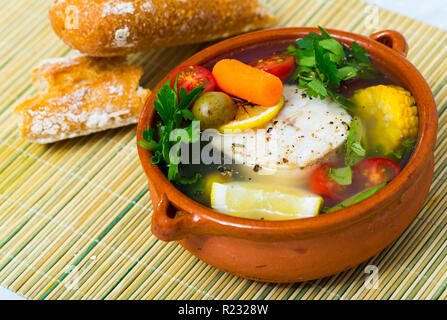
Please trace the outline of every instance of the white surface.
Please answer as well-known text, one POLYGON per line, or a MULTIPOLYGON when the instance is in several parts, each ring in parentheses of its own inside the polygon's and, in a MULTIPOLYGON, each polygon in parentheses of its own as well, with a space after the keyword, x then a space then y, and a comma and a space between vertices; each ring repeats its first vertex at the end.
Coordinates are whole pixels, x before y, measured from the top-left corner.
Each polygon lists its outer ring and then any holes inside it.
POLYGON ((5 288, 1 287, 0 288, 0 300, 24 300, 26 299, 21 296, 20 296, 13 292, 5 288))
POLYGON ((447 30, 447 11, 446 0, 376 0, 363 0, 366 2, 374 4, 385 9, 391 10, 434 26, 442 29, 447 30))
MULTIPOLYGON (((365 1, 379 6, 386 9, 397 12, 399 13, 424 22, 431 25, 447 30, 447 11, 446 0, 423 0, 425 1, 417 0, 365 0, 365 1)), ((24 298, 4 288, 0 287, 0 300, 23 299, 24 298)))

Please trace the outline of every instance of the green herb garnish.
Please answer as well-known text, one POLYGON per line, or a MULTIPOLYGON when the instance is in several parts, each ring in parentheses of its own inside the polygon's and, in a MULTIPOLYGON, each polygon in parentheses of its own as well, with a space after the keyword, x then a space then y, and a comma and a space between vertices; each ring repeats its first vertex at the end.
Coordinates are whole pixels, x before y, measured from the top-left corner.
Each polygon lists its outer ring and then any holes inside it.
POLYGON ((346 146, 345 161, 346 167, 334 169, 332 167, 329 172, 329 173, 333 180, 340 185, 347 186, 352 184, 352 178, 353 172, 352 167, 359 163, 364 159, 366 155, 366 151, 363 145, 365 130, 362 121, 358 117, 354 117, 351 122, 347 139, 346 146))
POLYGON ((404 140, 399 148, 392 152, 391 154, 397 158, 398 159, 402 159, 404 155, 410 152, 414 149, 416 142, 416 140, 404 140))
POLYGON ((363 160, 366 155, 366 151, 363 145, 365 134, 365 129, 363 124, 360 118, 354 117, 351 122, 346 144, 345 164, 348 166, 353 166, 357 164, 363 160))
POLYGON ((156 125, 156 130, 150 127, 143 131, 143 140, 138 141, 138 145, 154 153, 150 161, 154 164, 165 163, 169 165, 168 179, 183 184, 194 184, 202 177, 198 172, 192 177, 185 177, 180 175, 179 168, 179 161, 181 154, 181 148, 173 149, 180 143, 190 144, 199 140, 199 129, 195 127, 196 122, 193 113, 188 109, 200 95, 204 89, 203 87, 196 88, 189 93, 181 86, 178 96, 177 91, 177 80, 173 88, 170 87, 170 80, 168 80, 157 93, 157 99, 154 103, 154 107, 161 119, 156 125), (177 129, 183 129, 187 136, 176 135, 177 129), (172 150, 174 150, 174 160, 172 150))
POLYGON ((338 93, 342 81, 345 81, 357 77, 364 79, 374 79, 379 75, 371 63, 368 52, 355 42, 352 44, 352 48, 348 48, 344 46, 330 35, 324 28, 320 27, 321 35, 312 32, 307 36, 296 41, 297 47, 293 45, 288 47, 287 54, 294 55, 298 62, 298 67, 292 78, 294 81, 298 81, 299 87, 305 90, 306 94, 310 97, 324 99, 329 97, 348 108, 352 108, 355 104, 350 100, 338 93))
POLYGON ((371 196, 386 186, 386 182, 385 184, 370 188, 357 194, 350 198, 344 201, 338 205, 324 211, 326 213, 333 212, 350 206, 362 201, 371 196))
POLYGON ((343 186, 347 186, 352 184, 352 177, 353 171, 352 173, 352 168, 348 166, 348 167, 333 169, 335 168, 330 168, 329 173, 332 179, 338 184, 343 186))

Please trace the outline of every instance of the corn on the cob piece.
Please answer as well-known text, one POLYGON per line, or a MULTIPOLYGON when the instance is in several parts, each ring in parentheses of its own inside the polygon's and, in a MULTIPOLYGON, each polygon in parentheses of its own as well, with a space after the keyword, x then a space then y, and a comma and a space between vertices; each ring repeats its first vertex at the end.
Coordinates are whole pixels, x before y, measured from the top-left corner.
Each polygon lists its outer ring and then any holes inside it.
POLYGON ((365 146, 372 152, 378 152, 386 154, 391 153, 399 147, 403 141, 413 139, 417 136, 418 128, 418 110, 415 104, 415 100, 411 93, 401 87, 392 85, 379 85, 355 91, 352 99, 356 105, 355 114, 363 119, 366 125, 367 136, 366 137, 365 146))

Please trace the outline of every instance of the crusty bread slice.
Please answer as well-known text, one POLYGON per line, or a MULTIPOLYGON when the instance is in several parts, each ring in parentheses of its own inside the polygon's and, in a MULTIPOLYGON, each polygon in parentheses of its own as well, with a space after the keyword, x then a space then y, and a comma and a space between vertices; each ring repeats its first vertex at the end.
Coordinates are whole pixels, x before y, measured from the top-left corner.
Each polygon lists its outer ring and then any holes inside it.
POLYGON ((106 57, 123 55, 156 48, 162 48, 202 42, 219 39, 265 27, 269 25, 274 21, 273 11, 261 0, 126 0, 54 0, 49 13, 51 24, 55 32, 66 44, 75 49, 90 56, 106 57))
POLYGON ((40 90, 37 94, 16 107, 14 111, 19 117, 19 126, 23 137, 33 142, 42 143, 50 143, 61 140, 89 134, 100 131, 136 123, 145 101, 151 91, 138 86, 142 71, 140 67, 128 65, 124 58, 93 58, 80 55, 72 58, 58 58, 46 60, 33 70, 33 84, 40 90))

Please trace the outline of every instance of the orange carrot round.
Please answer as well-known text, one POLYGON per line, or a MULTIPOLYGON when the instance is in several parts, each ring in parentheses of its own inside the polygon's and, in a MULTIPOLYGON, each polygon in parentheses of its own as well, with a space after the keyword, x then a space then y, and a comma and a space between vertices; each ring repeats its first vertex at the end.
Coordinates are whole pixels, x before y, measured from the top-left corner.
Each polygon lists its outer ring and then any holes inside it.
POLYGON ((283 92, 283 85, 281 80, 276 76, 243 63, 237 60, 231 59, 224 59, 215 64, 213 71, 213 74, 219 87, 225 92, 239 98, 244 99, 252 103, 268 107, 275 106, 279 102, 283 92))

